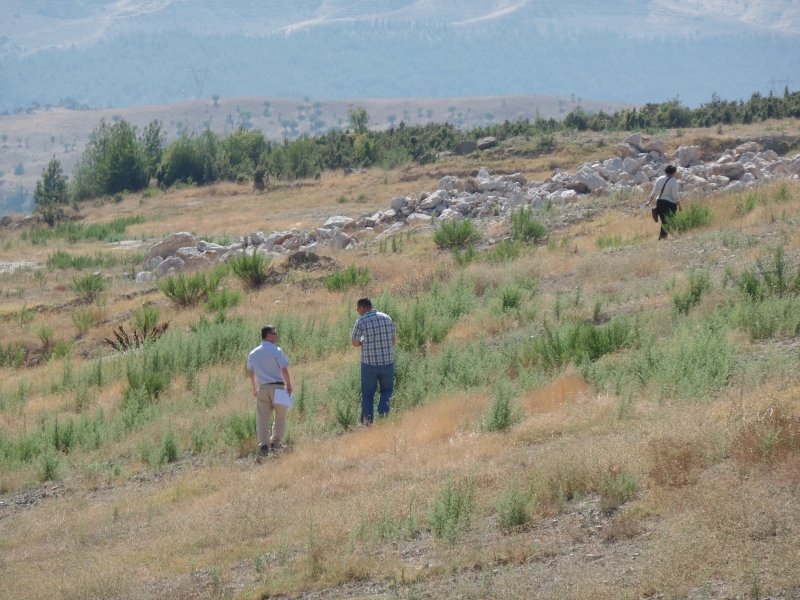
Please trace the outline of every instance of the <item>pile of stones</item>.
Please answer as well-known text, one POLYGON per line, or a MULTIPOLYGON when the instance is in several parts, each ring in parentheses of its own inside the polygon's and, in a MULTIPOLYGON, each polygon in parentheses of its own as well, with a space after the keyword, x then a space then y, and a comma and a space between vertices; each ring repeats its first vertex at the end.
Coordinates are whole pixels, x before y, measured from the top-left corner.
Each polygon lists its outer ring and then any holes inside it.
MULTIPOLYGON (((529 181, 520 173, 492 177, 484 166, 476 176, 463 179, 455 176, 443 176, 436 191, 392 198, 388 209, 354 219, 346 216, 335 216, 326 220, 321 227, 307 231, 296 229, 271 233, 255 232, 227 246, 207 242, 185 232, 170 235, 150 249, 144 262, 145 270, 136 275, 136 281, 141 282, 180 271, 206 268, 242 255, 246 252, 258 252, 270 257, 277 257, 299 251, 315 252, 325 248, 349 249, 358 246, 358 232, 378 232, 376 239, 388 237, 409 226, 473 219, 504 218, 518 206, 528 206, 536 210, 544 207, 575 204, 587 196, 602 196, 624 191, 646 195, 651 191, 653 183, 671 162, 679 168, 682 193, 687 195, 750 189, 761 183, 789 178, 800 179, 800 154, 783 158, 773 151, 760 151, 758 143, 751 141, 725 152, 714 162, 701 162, 699 146, 681 146, 672 154, 666 154, 666 144, 660 139, 647 140, 637 132, 613 147, 614 158, 581 165, 575 174, 557 170, 544 181, 529 181)), ((497 143, 494 139, 480 141, 487 147, 497 143)))

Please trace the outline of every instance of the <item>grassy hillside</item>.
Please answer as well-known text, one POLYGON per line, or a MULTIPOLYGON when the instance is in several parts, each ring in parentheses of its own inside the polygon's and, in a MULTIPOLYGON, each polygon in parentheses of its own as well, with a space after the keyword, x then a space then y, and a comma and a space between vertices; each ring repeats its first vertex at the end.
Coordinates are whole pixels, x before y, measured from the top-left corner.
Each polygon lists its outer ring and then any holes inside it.
MULTIPOLYGON (((638 209, 643 198, 611 196, 538 214, 549 234, 539 245, 506 242, 507 223, 481 224, 483 236, 473 257, 437 248, 427 227, 348 251, 326 251, 333 263, 304 271, 275 263, 268 286, 252 291, 229 274, 221 281, 231 306, 180 308, 154 286, 136 286, 122 273, 136 273, 149 246, 166 233, 186 230, 219 242, 252 232, 314 227, 333 214, 356 216, 387 207, 390 197, 436 189, 440 176, 488 170, 545 179, 554 168, 573 170, 585 161, 604 156, 622 133, 579 138, 557 135, 555 153, 529 159, 520 140, 474 157, 453 157, 425 166, 351 174, 326 173, 318 180, 278 184, 264 194, 234 183, 125 197, 118 203, 86 205, 70 240, 24 227, 0 227, 0 598, 181 598, 194 597, 439 598, 800 597, 800 476, 800 415, 797 338, 800 327, 800 186, 796 181, 766 185, 752 193, 690 198, 711 211, 710 224, 657 243, 657 226, 638 209), (289 413, 288 451, 260 465, 255 460, 253 397, 243 364, 266 322, 275 323, 297 388, 296 408, 289 413), (397 383, 391 417, 370 428, 358 428, 358 353, 348 344, 356 298, 367 294, 398 323, 397 383), (124 355, 102 343, 115 326, 153 318, 170 326, 157 342, 124 355), (369 272, 368 283, 332 292, 324 279, 352 265, 369 272), (87 278, 96 270, 107 279, 93 299, 87 278)), ((715 134, 687 131, 665 133, 669 149, 695 142, 715 148, 774 133, 774 122, 715 134)))

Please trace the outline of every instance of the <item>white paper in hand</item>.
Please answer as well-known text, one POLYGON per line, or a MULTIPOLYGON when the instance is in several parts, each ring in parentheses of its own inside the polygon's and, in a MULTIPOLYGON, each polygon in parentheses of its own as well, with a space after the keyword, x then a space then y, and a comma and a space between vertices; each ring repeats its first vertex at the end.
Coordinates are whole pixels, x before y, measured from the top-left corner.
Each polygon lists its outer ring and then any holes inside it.
POLYGON ((286 390, 282 389, 276 389, 274 395, 274 404, 286 405, 289 409, 293 408, 293 394, 288 394, 286 390))

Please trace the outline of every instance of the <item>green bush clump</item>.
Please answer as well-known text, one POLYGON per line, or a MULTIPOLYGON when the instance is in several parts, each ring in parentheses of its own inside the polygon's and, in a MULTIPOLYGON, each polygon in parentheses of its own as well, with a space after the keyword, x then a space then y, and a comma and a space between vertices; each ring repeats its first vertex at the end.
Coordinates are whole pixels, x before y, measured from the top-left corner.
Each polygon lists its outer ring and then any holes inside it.
POLYGON ((664 224, 664 228, 667 232, 675 234, 681 233, 708 225, 712 219, 712 211, 706 206, 695 202, 690 204, 686 210, 675 212, 668 216, 664 224))
POLYGON ((354 286, 358 286, 362 287, 368 284, 371 278, 369 267, 357 268, 354 264, 344 269, 331 274, 323 278, 323 285, 329 291, 341 291, 354 286))
POLYGON ((254 289, 258 288, 265 284, 268 278, 267 268, 272 260, 255 250, 252 253, 246 252, 230 262, 232 273, 248 287, 254 289))
POLYGON ((546 227, 533 217, 533 208, 523 206, 513 211, 510 216, 511 229, 513 238, 520 241, 537 243, 543 239, 547 233, 546 227))
POLYGON ((489 262, 497 262, 499 263, 512 261, 519 258, 521 251, 521 242, 510 240, 503 240, 486 252, 485 256, 485 260, 489 262))
POLYGON ((552 326, 547 323, 544 324, 545 334, 534 337, 526 351, 526 358, 547 368, 560 368, 571 360, 578 364, 595 361, 605 355, 635 344, 637 337, 636 327, 628 318, 618 317, 603 326, 589 323, 568 322, 559 326, 552 326))
POLYGON ((511 427, 522 419, 522 413, 515 411, 514 402, 513 404, 514 390, 506 381, 502 380, 497 386, 492 403, 485 419, 484 426, 485 430, 489 432, 494 432, 503 431, 511 427))
POLYGON ((502 495, 497 503, 498 525, 501 531, 506 534, 514 531, 528 524, 532 517, 531 507, 534 506, 536 501, 535 496, 530 500, 526 492, 515 485, 502 495))
POLYGON ((59 269, 63 270, 70 269, 82 270, 86 268, 112 268, 120 264, 120 260, 115 254, 96 252, 94 256, 84 255, 74 255, 62 250, 58 250, 47 258, 46 264, 48 269, 59 269))
POLYGON ((466 219, 462 221, 445 222, 434 232, 433 241, 438 247, 450 249, 467 246, 482 239, 483 235, 476 227, 474 223, 471 219, 466 219))
POLYGON ((455 482, 450 478, 434 502, 428 518, 432 531, 436 537, 443 540, 450 545, 454 545, 458 537, 467 531, 471 524, 472 515, 475 507, 474 482, 473 478, 463 478, 455 482))
POLYGON ((159 289, 171 300, 180 306, 185 307, 193 306, 216 290, 224 274, 224 271, 214 270, 207 274, 202 272, 187 275, 183 273, 173 276, 166 277, 159 282, 159 289))
POLYGON ((78 278, 74 278, 70 286, 73 292, 80 297, 85 298, 90 300, 94 300, 100 296, 108 287, 108 283, 102 275, 98 274, 91 274, 78 278))
POLYGON ((242 293, 236 290, 231 290, 224 288, 217 292, 209 292, 207 301, 203 305, 206 311, 211 312, 223 310, 232 307, 237 306, 241 303, 243 298, 242 293))
POLYGON ((615 509, 632 499, 639 492, 639 482, 634 474, 626 470, 623 470, 616 473, 608 473, 602 477, 600 485, 600 505, 603 510, 608 510, 615 509))
POLYGON ((689 311, 699 303, 704 293, 710 289, 710 279, 707 272, 692 269, 689 273, 687 284, 687 289, 674 295, 672 299, 672 306, 675 313, 680 314, 688 315, 689 311))

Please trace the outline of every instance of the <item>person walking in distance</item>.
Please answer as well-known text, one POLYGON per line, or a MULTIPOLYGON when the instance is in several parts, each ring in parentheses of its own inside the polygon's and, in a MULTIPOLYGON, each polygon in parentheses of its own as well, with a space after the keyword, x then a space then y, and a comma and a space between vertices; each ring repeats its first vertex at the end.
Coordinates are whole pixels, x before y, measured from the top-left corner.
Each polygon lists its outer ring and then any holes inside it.
POLYGON ((289 362, 283 351, 275 345, 279 336, 274 326, 267 325, 261 331, 262 343, 250 352, 247 361, 247 368, 252 382, 254 395, 257 400, 256 428, 260 457, 267 456, 271 448, 274 451, 283 448, 282 440, 285 432, 286 418, 288 407, 282 404, 275 404, 275 390, 285 389, 288 394, 292 394, 292 385, 288 367, 289 362), (275 418, 270 436, 269 426, 274 412, 275 418))
POLYGON ((648 206, 652 205, 654 199, 656 204, 653 210, 653 216, 656 221, 660 218, 662 224, 658 240, 666 239, 668 234, 664 226, 667 218, 682 208, 679 196, 679 188, 677 168, 673 165, 668 165, 665 169, 665 174, 657 179, 654 186, 648 202, 648 206))
POLYGON ((352 335, 352 346, 361 348, 361 422, 368 425, 374 421, 374 396, 379 385, 380 395, 378 406, 378 415, 383 417, 389 414, 394 381, 394 346, 396 342, 396 328, 390 316, 373 309, 370 298, 362 298, 357 301, 356 310, 360 316, 355 324, 352 335))

